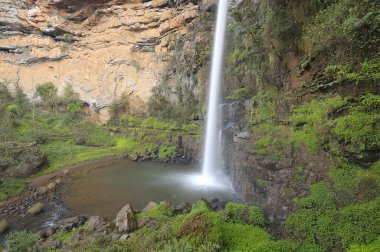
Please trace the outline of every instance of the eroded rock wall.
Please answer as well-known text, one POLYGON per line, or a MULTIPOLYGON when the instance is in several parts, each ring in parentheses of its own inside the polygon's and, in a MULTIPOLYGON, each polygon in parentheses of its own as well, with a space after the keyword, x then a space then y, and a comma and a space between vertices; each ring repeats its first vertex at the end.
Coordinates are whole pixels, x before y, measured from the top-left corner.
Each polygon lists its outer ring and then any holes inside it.
POLYGON ((80 94, 81 98, 100 112, 97 118, 101 121, 108 119, 107 107, 112 101, 124 94, 128 97, 131 111, 137 113, 146 112, 146 103, 151 94, 151 88, 157 84, 167 63, 167 55, 170 42, 180 35, 187 34, 192 23, 199 13, 197 4, 190 1, 185 2, 160 0, 147 1, 105 0, 90 1, 48 0, 0 0, 0 78, 9 82, 12 87, 19 85, 32 98, 36 87, 39 83, 53 82, 61 93, 65 85, 71 84, 74 90, 80 94))

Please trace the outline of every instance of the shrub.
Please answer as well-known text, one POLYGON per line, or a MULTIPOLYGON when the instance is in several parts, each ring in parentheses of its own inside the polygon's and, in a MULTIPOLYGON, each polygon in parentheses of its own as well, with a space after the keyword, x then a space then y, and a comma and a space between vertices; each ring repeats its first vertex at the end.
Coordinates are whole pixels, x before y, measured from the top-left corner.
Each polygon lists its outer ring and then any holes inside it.
POLYGON ((343 208, 337 215, 337 234, 344 248, 348 248, 351 244, 368 244, 376 240, 380 233, 380 220, 379 216, 380 210, 380 197, 379 197, 373 201, 360 203, 343 208))
POLYGON ((8 235, 6 240, 5 243, 7 250, 11 252, 30 251, 37 251, 37 250, 34 246, 38 240, 38 235, 32 233, 28 231, 22 230, 24 231, 18 231, 12 232, 8 235))
POLYGON ((233 203, 228 203, 225 207, 225 211, 227 214, 228 218, 232 223, 243 224, 249 224, 255 226, 263 227, 265 224, 265 220, 259 208, 254 206, 246 206, 241 204, 233 203))
POLYGON ((161 146, 159 150, 159 154, 158 155, 159 159, 170 158, 175 158, 177 154, 175 146, 161 146))
POLYGON ((68 43, 72 43, 74 38, 74 36, 70 33, 64 33, 64 41, 68 43))
POLYGON ((380 251, 380 237, 378 237, 375 241, 367 245, 360 245, 354 244, 356 245, 351 245, 347 252, 376 252, 380 251))
POLYGON ((37 95, 38 95, 44 100, 48 100, 57 95, 57 89, 54 85, 54 84, 50 82, 46 82, 48 83, 45 83, 37 85, 36 91, 37 95))

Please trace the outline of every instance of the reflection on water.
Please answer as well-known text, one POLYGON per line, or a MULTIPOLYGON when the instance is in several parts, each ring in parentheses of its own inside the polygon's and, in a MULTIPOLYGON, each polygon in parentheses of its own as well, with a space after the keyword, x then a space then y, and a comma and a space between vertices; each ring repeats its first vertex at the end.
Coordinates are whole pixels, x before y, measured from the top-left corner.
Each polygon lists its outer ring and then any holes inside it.
POLYGON ((150 201, 160 202, 161 201, 168 201, 174 204, 186 202, 192 203, 201 198, 218 198, 222 200, 237 201, 237 198, 233 195, 231 187, 228 181, 221 181, 218 186, 206 186, 201 183, 194 183, 193 178, 200 173, 199 167, 192 165, 170 164, 164 164, 156 162, 136 162, 128 160, 117 160, 102 168, 96 169, 76 180, 64 190, 64 200, 67 206, 77 214, 102 216, 110 219, 114 219, 117 213, 125 204, 130 203, 135 209, 141 209, 150 201))

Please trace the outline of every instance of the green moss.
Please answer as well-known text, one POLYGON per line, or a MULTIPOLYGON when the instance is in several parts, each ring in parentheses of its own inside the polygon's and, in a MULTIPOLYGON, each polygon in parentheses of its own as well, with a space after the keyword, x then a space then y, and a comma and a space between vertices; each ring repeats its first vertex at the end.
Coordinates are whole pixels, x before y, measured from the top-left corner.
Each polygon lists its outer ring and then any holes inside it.
POLYGON ((137 215, 137 218, 144 218, 146 217, 153 218, 159 222, 159 223, 163 223, 169 220, 173 215, 173 209, 168 202, 162 202, 161 203, 149 210, 150 211, 143 212, 137 215))
POLYGON ((246 206, 241 204, 233 203, 229 203, 225 206, 225 210, 227 214, 228 218, 228 220, 234 223, 249 224, 255 226, 263 227, 265 224, 265 220, 259 208, 258 208, 254 206, 246 206))
POLYGON ((380 251, 380 237, 378 237, 375 241, 367 245, 351 245, 349 249, 346 251, 351 252, 376 252, 380 251))
POLYGON ((19 179, 9 178, 3 178, 1 179, 0 180, 0 202, 12 197, 13 197, 24 191, 27 187, 28 180, 24 178, 19 179))
POLYGON ((174 146, 161 146, 159 150, 159 152, 158 156, 160 159, 169 158, 175 158, 176 154, 177 154, 176 149, 176 147, 174 146))
POLYGON ((256 181, 258 184, 259 185, 262 187, 266 187, 264 186, 268 185, 269 181, 263 179, 257 178, 256 181))
POLYGON ((201 133, 201 128, 199 124, 195 123, 189 123, 191 124, 186 124, 182 126, 182 130, 187 133, 197 135, 201 133))
POLYGON ((48 169, 43 171, 43 174, 54 172, 66 166, 72 165, 80 163, 91 160, 103 158, 111 156, 116 156, 127 152, 129 148, 133 148, 136 142, 132 139, 128 139, 120 138, 116 140, 116 145, 114 146, 97 147, 87 146, 82 146, 76 145, 69 141, 64 142, 58 141, 43 145, 40 147, 42 151, 48 158, 49 165, 48 169))
POLYGON ((6 238, 5 245, 8 251, 12 252, 27 251, 38 251, 35 245, 39 239, 38 235, 32 233, 28 231, 22 230, 24 231, 15 231, 9 234, 6 238))
POLYGON ((248 97, 249 93, 249 91, 247 87, 243 87, 233 90, 231 95, 225 98, 228 99, 234 100, 239 99, 244 99, 248 97))
POLYGON ((374 113, 352 112, 352 113, 337 119, 336 122, 336 127, 334 128, 334 132, 340 140, 344 141, 346 145, 350 146, 353 149, 358 149, 359 151, 372 150, 376 150, 380 149, 380 115, 374 113))
POLYGON ((337 214, 337 234, 344 248, 348 248, 351 244, 368 244, 376 240, 380 233, 380 219, 379 215, 380 211, 380 197, 379 197, 373 201, 361 203, 345 207, 337 214))
POLYGON ((269 234, 260 228, 241 224, 235 224, 229 223, 222 226, 223 239, 226 245, 225 251, 244 252, 252 251, 251 252, 255 251, 259 252, 264 251, 273 251, 270 247, 274 245, 269 234))
POLYGON ((326 142, 326 137, 328 136, 329 124, 329 114, 341 108, 347 104, 348 100, 347 98, 343 98, 339 96, 329 98, 322 100, 318 101, 314 100, 309 103, 305 104, 293 109, 292 119, 292 123, 294 128, 293 138, 296 144, 304 144, 311 153, 316 154, 326 142))

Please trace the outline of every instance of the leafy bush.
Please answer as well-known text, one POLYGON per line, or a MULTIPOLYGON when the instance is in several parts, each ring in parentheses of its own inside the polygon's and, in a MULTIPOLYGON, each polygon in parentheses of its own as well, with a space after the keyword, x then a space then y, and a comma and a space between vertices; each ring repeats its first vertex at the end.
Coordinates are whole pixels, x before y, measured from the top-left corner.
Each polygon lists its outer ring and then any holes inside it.
POLYGON ((367 245, 351 245, 349 249, 346 251, 351 252, 376 252, 380 251, 380 237, 378 237, 374 242, 367 245))
POLYGON ((0 180, 0 202, 5 200, 11 197, 13 197, 24 191, 27 187, 27 180, 25 179, 4 178, 3 178, 1 179, 0 180))
POLYGON ((176 149, 176 147, 174 146, 161 146, 159 150, 159 152, 158 156, 160 159, 169 158, 175 158, 176 154, 177 154, 176 149))
POLYGON ((380 234, 380 220, 379 216, 380 210, 380 197, 379 197, 373 201, 361 203, 345 207, 337 214, 337 228, 336 232, 344 248, 348 248, 351 244, 368 244, 372 242, 377 239, 380 234))
POLYGON ((265 220, 259 208, 254 206, 246 206, 241 204, 233 203, 229 203, 225 206, 225 210, 227 214, 228 218, 232 223, 241 224, 249 224, 254 226, 263 227, 265 224, 265 220))
POLYGON ((19 231, 13 232, 8 235, 6 240, 5 243, 7 250, 11 252, 30 251, 37 251, 37 250, 34 246, 38 240, 38 235, 32 233, 28 231, 22 230, 24 231, 19 231))
POLYGON ((48 83, 45 83, 37 85, 36 91, 37 95, 38 95, 44 100, 48 100, 56 96, 57 94, 57 89, 54 85, 54 84, 50 82, 46 82, 48 83))
POLYGON ((294 139, 296 143, 301 144, 301 143, 305 144, 308 150, 312 153, 316 154, 324 143, 328 134, 328 119, 329 114, 346 105, 348 100, 349 99, 338 96, 337 97, 329 98, 319 101, 314 100, 309 103, 302 105, 298 107, 293 110, 292 121, 293 126, 295 127, 294 132, 294 139))

